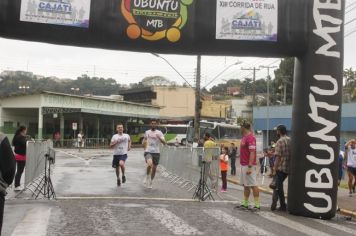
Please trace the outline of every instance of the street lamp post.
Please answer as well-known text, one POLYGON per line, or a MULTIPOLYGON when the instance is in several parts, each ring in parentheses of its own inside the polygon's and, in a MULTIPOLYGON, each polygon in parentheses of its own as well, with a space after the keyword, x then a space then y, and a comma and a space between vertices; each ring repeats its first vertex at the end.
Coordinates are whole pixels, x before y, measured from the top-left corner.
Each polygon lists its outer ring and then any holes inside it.
POLYGON ((270 79, 270 69, 272 68, 276 68, 276 66, 271 66, 273 67, 267 66, 260 66, 260 68, 266 68, 267 70, 268 75, 267 78, 267 125, 266 129, 267 129, 266 133, 267 137, 266 139, 267 143, 267 149, 269 145, 269 133, 270 113, 269 109, 270 103, 270 89, 269 85, 270 79))

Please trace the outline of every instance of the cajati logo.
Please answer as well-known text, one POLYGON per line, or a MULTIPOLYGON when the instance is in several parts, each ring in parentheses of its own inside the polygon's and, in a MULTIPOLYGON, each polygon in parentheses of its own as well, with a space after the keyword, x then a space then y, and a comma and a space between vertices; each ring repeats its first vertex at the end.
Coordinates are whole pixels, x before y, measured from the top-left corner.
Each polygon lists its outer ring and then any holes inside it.
POLYGON ((174 43, 180 40, 181 36, 181 30, 187 22, 188 18, 188 6, 192 4, 194 0, 122 0, 121 9, 123 15, 129 24, 127 28, 127 34, 129 38, 134 39, 142 38, 146 40, 155 41, 167 38, 167 40, 174 43))

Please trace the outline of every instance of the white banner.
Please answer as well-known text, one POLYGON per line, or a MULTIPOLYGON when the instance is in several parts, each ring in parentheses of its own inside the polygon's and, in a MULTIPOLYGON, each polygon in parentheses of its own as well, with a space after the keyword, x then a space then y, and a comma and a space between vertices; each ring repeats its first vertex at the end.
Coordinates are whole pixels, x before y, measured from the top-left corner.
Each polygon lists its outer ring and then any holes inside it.
POLYGON ((266 41, 277 41, 278 23, 278 0, 217 0, 216 34, 216 39, 237 40, 266 41))
POLYGON ((20 20, 22 21, 38 23, 51 24, 69 26, 87 28, 89 28, 90 8, 91 0, 29 0, 22 0, 21 5, 20 20))

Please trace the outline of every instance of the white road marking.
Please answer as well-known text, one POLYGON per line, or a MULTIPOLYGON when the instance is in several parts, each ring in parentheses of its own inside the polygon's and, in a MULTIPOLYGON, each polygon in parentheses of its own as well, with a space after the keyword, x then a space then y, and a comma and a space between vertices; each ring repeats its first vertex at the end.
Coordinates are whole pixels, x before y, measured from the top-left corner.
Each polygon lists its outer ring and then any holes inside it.
MULTIPOLYGON (((122 196, 124 197, 116 196, 95 196, 91 197, 85 196, 80 196, 76 197, 72 196, 67 197, 65 196, 61 196, 56 198, 58 200, 135 200, 140 201, 144 200, 153 201, 170 201, 175 202, 173 201, 182 202, 199 202, 199 200, 187 198, 180 198, 182 199, 176 198, 164 198, 144 197, 138 197, 122 196)), ((235 201, 224 200, 222 201, 214 200, 216 201, 208 200, 207 199, 206 203, 228 203, 237 204, 237 202, 235 201)))
POLYGON ((47 234, 47 229, 51 212, 51 208, 43 207, 38 207, 35 209, 33 209, 27 212, 25 216, 21 222, 17 224, 17 225, 12 234, 12 236, 24 236, 22 235, 31 236, 46 236, 47 234))
POLYGON ((147 208, 144 210, 148 211, 153 218, 158 221, 174 234, 177 235, 202 235, 204 234, 197 229, 189 225, 183 220, 171 212, 165 209, 161 208, 147 208))
POLYGON ((354 235, 356 235, 356 230, 349 228, 339 224, 334 223, 331 221, 327 221, 323 220, 313 219, 315 221, 326 226, 331 227, 337 230, 338 230, 354 235))
POLYGON ((241 232, 242 234, 247 235, 253 235, 270 236, 275 235, 263 229, 235 217, 224 212, 220 210, 216 210, 212 209, 214 210, 204 210, 205 213, 210 216, 226 224, 231 226, 235 229, 241 232))
POLYGON ((294 230, 310 236, 316 236, 314 235, 323 236, 332 236, 328 234, 315 229, 307 226, 304 224, 296 222, 297 221, 290 220, 285 217, 269 212, 261 212, 263 211, 256 213, 260 216, 268 220, 273 222, 284 226, 294 230))
POLYGON ((85 162, 88 160, 84 160, 86 159, 79 157, 81 156, 74 155, 74 154, 59 150, 58 152, 64 153, 65 154, 69 156, 77 158, 85 162))

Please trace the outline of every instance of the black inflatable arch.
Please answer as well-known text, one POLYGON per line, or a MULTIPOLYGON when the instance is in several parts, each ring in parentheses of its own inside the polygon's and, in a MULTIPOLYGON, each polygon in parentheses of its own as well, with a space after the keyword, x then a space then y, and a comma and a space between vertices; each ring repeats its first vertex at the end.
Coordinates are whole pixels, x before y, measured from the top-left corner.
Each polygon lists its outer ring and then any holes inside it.
MULTIPOLYGON (((297 61, 295 68, 293 108, 292 135, 293 140, 291 170, 289 177, 288 206, 290 213, 303 216, 329 219, 336 215, 338 158, 341 110, 344 34, 343 26, 345 6, 345 0, 278 0, 278 27, 276 41, 220 40, 216 38, 216 29, 217 9, 219 5, 229 4, 235 0, 86 0, 91 3, 89 22, 83 22, 76 27, 55 24, 31 22, 31 12, 21 12, 21 4, 29 0, 0 0, 0 37, 65 45, 146 52, 184 54, 249 56, 272 57, 296 57, 297 61), (139 13, 151 7, 164 11, 165 20, 139 13), (27 20, 22 18, 27 14, 27 20), (136 17, 132 14, 135 9, 136 17)), ((36 0, 37 6, 49 10, 53 7, 65 12, 70 10, 70 0, 45 1, 36 0), (46 5, 49 1, 51 5, 46 5)), ((247 0, 242 0, 238 2, 252 2, 247 0)))

